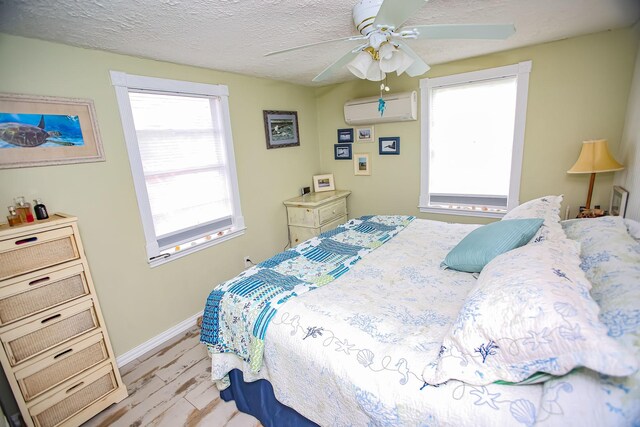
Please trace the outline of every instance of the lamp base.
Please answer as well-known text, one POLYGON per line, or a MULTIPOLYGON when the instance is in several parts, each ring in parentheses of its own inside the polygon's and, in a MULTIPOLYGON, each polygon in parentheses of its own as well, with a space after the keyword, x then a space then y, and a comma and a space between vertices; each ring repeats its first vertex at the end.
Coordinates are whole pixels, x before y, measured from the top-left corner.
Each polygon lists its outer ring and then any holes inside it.
POLYGON ((589 210, 592 197, 596 173, 594 172, 595 173, 591 173, 587 200, 586 205, 586 209, 589 210))
POLYGON ((577 218, 594 218, 604 216, 606 215, 606 211, 605 211, 601 209, 584 209, 578 214, 577 218))

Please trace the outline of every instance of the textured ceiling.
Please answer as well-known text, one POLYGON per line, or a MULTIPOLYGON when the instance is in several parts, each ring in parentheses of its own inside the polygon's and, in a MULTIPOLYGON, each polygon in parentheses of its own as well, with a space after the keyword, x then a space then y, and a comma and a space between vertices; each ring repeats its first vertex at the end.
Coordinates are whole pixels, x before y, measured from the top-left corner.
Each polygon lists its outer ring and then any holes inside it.
MULTIPOLYGON (((357 34, 352 22, 351 11, 357 0, 50 0, 0 0, 0 32, 167 61, 310 85, 313 77, 354 46, 358 42, 337 42, 265 58, 263 53, 299 45, 357 34)), ((585 34, 629 26, 640 17, 640 2, 636 0, 430 0, 406 24, 513 23, 518 31, 507 40, 495 41, 411 40, 409 45, 430 65, 585 34)), ((323 85, 356 78, 344 70, 323 85)))

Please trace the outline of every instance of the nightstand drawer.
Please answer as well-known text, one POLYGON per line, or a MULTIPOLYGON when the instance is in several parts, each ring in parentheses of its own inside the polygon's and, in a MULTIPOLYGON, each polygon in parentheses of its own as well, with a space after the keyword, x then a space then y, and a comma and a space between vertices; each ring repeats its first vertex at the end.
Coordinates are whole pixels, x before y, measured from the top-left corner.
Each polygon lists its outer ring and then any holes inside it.
POLYGON ((346 199, 342 199, 334 203, 319 209, 319 225, 322 225, 334 220, 339 217, 346 215, 347 211, 346 204, 346 199))
POLYGON ((63 269, 54 267, 38 273, 29 275, 20 281, 15 280, 0 289, 0 326, 13 322, 88 294, 89 290, 82 263, 63 269))
POLYGON ((22 235, 16 238, 0 241, 0 281, 5 279, 80 258, 72 227, 64 227, 59 229, 38 233, 22 235))
POLYGON ((43 312, 32 321, 3 333, 0 338, 7 354, 10 364, 14 366, 55 346, 98 327, 97 319, 92 300, 88 299, 80 303, 62 309, 43 312))
POLYGON ((332 230, 346 222, 347 222, 347 217, 348 216, 344 215, 343 216, 338 218, 335 220, 324 225, 320 228, 320 232, 323 233, 332 230))
POLYGON ((36 426, 41 427, 55 427, 115 390, 118 386, 114 373, 112 365, 107 363, 72 381, 61 388, 57 388, 53 394, 30 407, 29 411, 36 426))
POLYGON ((108 359, 108 354, 102 334, 97 333, 84 339, 78 338, 35 360, 29 365, 15 372, 16 378, 26 400, 30 400, 49 390, 68 379, 108 359))

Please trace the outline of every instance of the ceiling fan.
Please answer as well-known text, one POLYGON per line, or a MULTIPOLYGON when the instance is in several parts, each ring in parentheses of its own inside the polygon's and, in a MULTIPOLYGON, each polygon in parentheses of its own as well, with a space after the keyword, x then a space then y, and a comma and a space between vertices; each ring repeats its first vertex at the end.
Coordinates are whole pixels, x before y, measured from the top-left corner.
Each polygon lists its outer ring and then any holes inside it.
POLYGON ((515 32, 515 27, 511 24, 486 25, 482 24, 440 25, 422 25, 403 27, 401 25, 429 0, 361 0, 353 7, 353 20, 356 28, 361 35, 323 41, 267 53, 265 56, 269 56, 328 43, 344 41, 362 41, 363 43, 352 49, 324 70, 313 79, 314 82, 323 81, 330 77, 339 69, 345 66, 357 77, 374 81, 383 80, 388 72, 396 72, 398 76, 404 72, 412 77, 422 75, 431 68, 408 46, 407 41, 413 39, 505 39, 515 32))

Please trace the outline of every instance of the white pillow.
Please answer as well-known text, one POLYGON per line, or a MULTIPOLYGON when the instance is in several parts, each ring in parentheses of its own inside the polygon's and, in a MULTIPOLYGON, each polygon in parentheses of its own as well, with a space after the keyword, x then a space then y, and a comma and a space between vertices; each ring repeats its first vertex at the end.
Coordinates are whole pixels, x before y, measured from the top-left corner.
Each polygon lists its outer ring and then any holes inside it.
POLYGON ((601 218, 569 220, 562 223, 568 237, 581 243, 581 267, 587 277, 593 284, 591 294, 600 307, 599 319, 608 327, 610 336, 615 338, 640 354, 640 242, 634 239, 628 228, 630 222, 617 216, 606 216, 601 218))
POLYGON ((526 202, 512 209, 503 216, 502 220, 513 219, 542 218, 544 221, 543 225, 532 239, 531 242, 538 242, 551 239, 556 240, 565 238, 565 235, 560 224, 560 214, 561 204, 563 199, 562 195, 557 196, 549 195, 526 202))
POLYGON ((628 219, 624 219, 624 222, 627 228, 629 235, 635 239, 636 241, 640 241, 640 222, 638 222, 634 220, 628 219))
POLYGON ((439 384, 450 379, 457 379, 473 385, 485 385, 498 381, 519 382, 538 372, 562 376, 576 367, 584 366, 604 374, 619 376, 630 375, 638 369, 638 361, 632 352, 607 335, 607 329, 598 319, 599 307, 589 294, 590 284, 579 266, 578 243, 565 239, 558 241, 551 241, 527 245, 498 256, 486 265, 442 344, 439 360, 424 369, 422 378, 429 384, 439 384))

